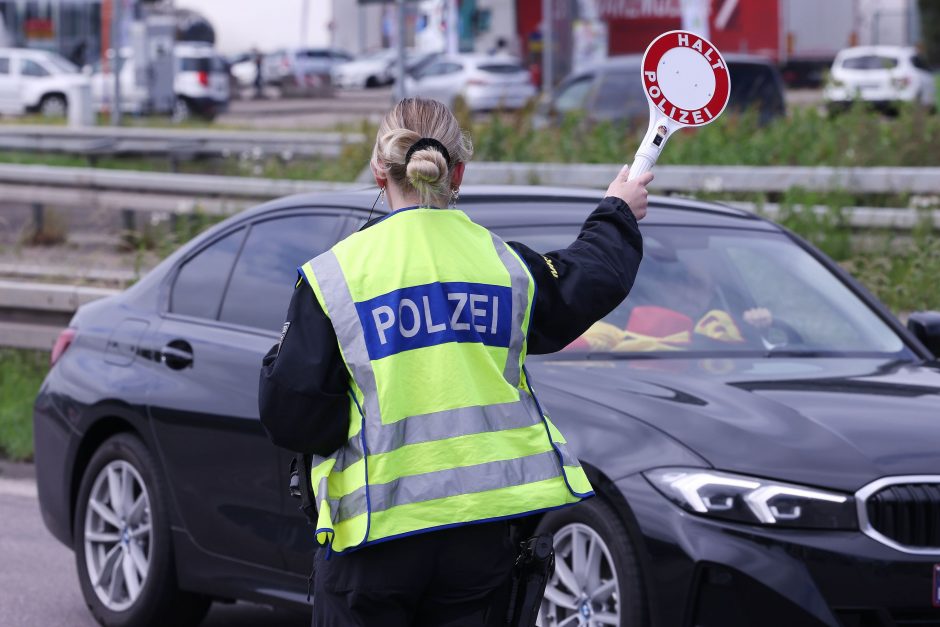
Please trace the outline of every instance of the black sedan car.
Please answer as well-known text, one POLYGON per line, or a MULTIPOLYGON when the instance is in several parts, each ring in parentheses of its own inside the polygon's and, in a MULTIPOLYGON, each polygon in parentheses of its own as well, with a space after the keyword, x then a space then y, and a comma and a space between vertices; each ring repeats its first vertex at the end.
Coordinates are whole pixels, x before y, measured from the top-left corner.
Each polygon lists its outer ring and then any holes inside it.
MULTIPOLYGON (((689 200, 653 198, 644 224, 645 259, 629 299, 562 352, 528 361, 539 399, 580 457, 598 497, 542 516, 538 525, 555 533, 558 564, 541 610, 541 626, 888 626, 940 624, 940 366, 930 351, 940 351, 940 314, 915 314, 908 330, 841 269, 803 241, 770 222, 733 208, 689 200)), ((181 625, 197 623, 213 600, 243 599, 304 609, 315 536, 286 490, 289 454, 270 445, 256 415, 261 356, 276 342, 298 266, 365 222, 374 193, 287 197, 232 217, 194 239, 121 295, 83 306, 61 338, 35 406, 36 466, 41 507, 47 528, 76 553, 80 584, 91 611, 103 625, 181 625)), ((568 245, 597 200, 597 193, 535 187, 463 189, 461 204, 473 218, 507 238, 547 251, 568 245)))
MULTIPOLYGON (((638 120, 645 124, 649 114, 648 103, 642 82, 637 80, 643 56, 634 54, 613 57, 580 70, 565 78, 539 106, 535 123, 537 127, 560 124, 569 113, 581 114, 588 123, 609 122, 618 123, 638 120)), ((768 123, 786 112, 784 83, 775 65, 769 59, 755 55, 729 54, 725 56, 731 78, 731 89, 727 110, 734 112, 755 111, 761 124, 768 123)))

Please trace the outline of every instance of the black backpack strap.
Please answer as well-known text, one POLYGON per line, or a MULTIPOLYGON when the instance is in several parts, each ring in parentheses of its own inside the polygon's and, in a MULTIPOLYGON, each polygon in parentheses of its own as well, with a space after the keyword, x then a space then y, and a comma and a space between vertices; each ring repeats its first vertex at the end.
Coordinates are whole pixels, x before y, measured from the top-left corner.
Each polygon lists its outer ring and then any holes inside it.
POLYGON ((309 523, 315 525, 317 520, 317 513, 315 500, 312 487, 310 483, 312 456, 306 454, 298 454, 291 460, 290 467, 289 491, 291 496, 300 499, 299 509, 303 512, 309 523))

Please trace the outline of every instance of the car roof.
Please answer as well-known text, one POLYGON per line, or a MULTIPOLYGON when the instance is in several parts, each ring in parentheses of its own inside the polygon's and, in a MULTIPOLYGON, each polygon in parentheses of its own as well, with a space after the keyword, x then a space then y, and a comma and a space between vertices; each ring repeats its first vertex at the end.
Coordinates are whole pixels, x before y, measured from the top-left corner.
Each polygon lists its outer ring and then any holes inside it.
MULTIPOLYGON (((475 220, 491 228, 536 225, 578 226, 601 198, 601 192, 592 189, 533 186, 493 185, 465 185, 461 187, 460 206, 475 220), (518 211, 507 211, 506 204, 518 204, 518 211)), ((686 225, 724 227, 779 231, 780 227, 747 211, 722 204, 672 196, 650 196, 650 213, 642 224, 647 225, 686 225)), ((299 194, 271 201, 240 214, 244 219, 253 219, 264 214, 309 207, 337 207, 370 211, 376 199, 376 189, 370 188, 360 191, 299 194)), ((389 212, 384 207, 373 212, 377 216, 389 212)))
MULTIPOLYGON (((575 74, 581 75, 599 70, 630 68, 638 68, 644 55, 638 54, 629 54, 627 55, 616 55, 586 67, 575 74)), ((773 66, 772 60, 764 56, 738 53, 730 53, 722 55, 726 62, 737 64, 744 64, 746 63, 773 66)))
POLYGON ((884 55, 895 56, 914 55, 917 51, 915 48, 907 46, 883 45, 869 45, 865 46, 859 46, 847 48, 840 50, 838 54, 840 58, 868 55, 884 55))
POLYGON ((438 61, 446 61, 467 62, 478 66, 479 65, 489 63, 501 63, 520 64, 519 58, 509 55, 496 55, 468 53, 468 54, 445 55, 438 59, 438 61))

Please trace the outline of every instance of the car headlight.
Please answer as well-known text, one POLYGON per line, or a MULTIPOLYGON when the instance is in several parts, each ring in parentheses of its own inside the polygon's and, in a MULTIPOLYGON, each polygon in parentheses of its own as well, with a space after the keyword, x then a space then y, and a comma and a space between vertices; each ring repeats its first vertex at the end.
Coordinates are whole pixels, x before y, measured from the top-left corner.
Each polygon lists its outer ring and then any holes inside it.
POLYGON ((791 484, 705 469, 685 468, 660 468, 643 473, 653 486, 670 500, 691 513, 738 522, 796 528, 837 529, 858 529, 854 498, 848 495, 791 484))

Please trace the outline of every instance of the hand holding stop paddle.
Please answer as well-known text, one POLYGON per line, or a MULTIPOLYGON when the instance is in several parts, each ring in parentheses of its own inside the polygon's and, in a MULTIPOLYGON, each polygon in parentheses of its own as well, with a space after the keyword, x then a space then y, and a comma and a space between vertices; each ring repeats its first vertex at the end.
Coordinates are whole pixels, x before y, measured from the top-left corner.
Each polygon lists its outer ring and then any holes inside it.
POLYGON ((648 172, 656 162, 669 137, 677 130, 687 127, 704 126, 718 117, 725 109, 730 93, 730 78, 726 63, 718 49, 707 40, 691 32, 675 30, 664 33, 651 42, 645 51, 641 65, 641 78, 650 108, 650 117, 648 129, 637 152, 632 166, 624 168, 608 189, 608 194, 620 197, 629 205, 639 220, 646 214, 646 186, 653 178, 648 172))

